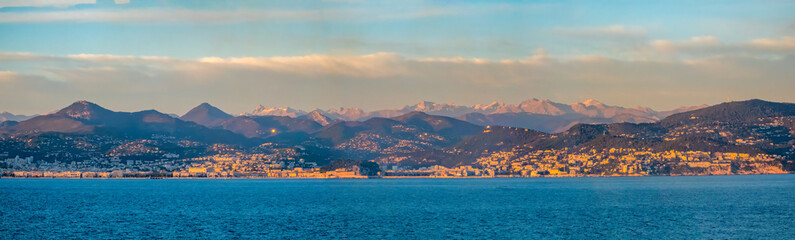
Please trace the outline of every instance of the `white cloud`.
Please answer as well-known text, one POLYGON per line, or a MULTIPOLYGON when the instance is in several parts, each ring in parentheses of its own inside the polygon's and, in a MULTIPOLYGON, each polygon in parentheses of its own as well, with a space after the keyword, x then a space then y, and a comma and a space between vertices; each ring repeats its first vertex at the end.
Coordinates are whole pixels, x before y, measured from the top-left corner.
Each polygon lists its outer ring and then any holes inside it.
POLYGON ((785 36, 778 38, 760 38, 745 42, 726 43, 717 37, 713 36, 697 36, 684 41, 661 40, 655 40, 650 42, 649 46, 655 53, 670 54, 684 54, 705 57, 720 55, 740 55, 766 57, 772 56, 776 56, 780 57, 795 53, 795 37, 785 36))
POLYGON ((609 26, 599 27, 587 27, 565 28, 559 28, 553 29, 554 32, 562 35, 580 38, 584 37, 593 38, 622 39, 645 39, 647 35, 646 29, 636 26, 614 25, 609 26))
POLYGON ((777 39, 763 38, 752 40, 748 45, 762 49, 779 50, 795 50, 795 37, 789 36, 785 36, 777 39))
POLYGON ((718 47, 722 44, 721 40, 716 37, 712 36, 697 36, 691 38, 688 40, 681 41, 659 40, 655 40, 651 42, 651 46, 659 51, 668 53, 673 52, 684 49, 693 49, 718 47))
POLYGON ((10 71, 0 71, 0 81, 9 80, 18 76, 18 73, 10 71))
POLYGON ((183 9, 157 8, 150 9, 97 9, 50 11, 22 12, 0 12, 0 22, 10 23, 21 22, 48 22, 67 21, 90 22, 146 22, 150 23, 173 22, 202 23, 220 23, 257 22, 281 20, 304 21, 311 21, 394 20, 423 18, 498 10, 498 8, 490 8, 475 10, 460 8, 427 8, 403 10, 396 10, 384 9, 374 10, 350 8, 346 9, 337 8, 333 9, 307 10, 277 9, 258 9, 220 10, 216 11, 183 9))
POLYGON ((327 18, 344 16, 342 12, 297 10, 246 10, 224 11, 208 11, 177 9, 137 9, 133 10, 84 10, 62 11, 34 12, 6 12, 0 13, 0 22, 44 22, 67 21, 98 22, 183 22, 206 23, 245 22, 252 21, 265 21, 279 19, 308 20, 322 20, 327 18))
POLYGON ((695 36, 697 37, 692 37, 689 42, 689 44, 700 45, 714 45, 721 44, 721 40, 718 38, 714 36, 695 36))
MULTIPOLYGON (((662 109, 685 105, 718 102, 730 95, 733 99, 758 98, 781 101, 794 101, 790 92, 795 86, 791 78, 795 73, 795 58, 765 59, 739 56, 706 58, 686 61, 619 60, 597 55, 586 55, 563 59, 553 57, 540 49, 536 55, 523 59, 490 60, 470 58, 443 58, 411 59, 390 52, 351 56, 315 55, 287 57, 203 58, 192 60, 152 57, 77 54, 63 57, 28 54, 0 54, 27 57, 1 59, 10 65, 26 65, 35 70, 23 72, 0 71, 3 86, 0 90, 0 108, 15 108, 14 102, 48 102, 42 106, 62 105, 77 99, 90 99, 120 110, 137 110, 148 107, 179 113, 198 103, 208 101, 220 105, 233 112, 247 111, 253 104, 286 105, 307 109, 352 106, 372 109, 394 107, 395 102, 411 102, 422 99, 470 104, 499 100, 516 102, 531 97, 555 99, 559 101, 576 101, 584 96, 623 105, 644 105, 662 109)), ((52 110, 30 105, 40 113, 52 110)))
POLYGON ((47 56, 37 55, 31 53, 21 52, 0 52, 0 61, 9 61, 30 60, 40 60, 44 58, 47 58, 47 56))
POLYGON ((401 74, 402 70, 398 63, 404 59, 396 54, 392 53, 378 53, 369 55, 349 56, 313 55, 290 57, 281 57, 259 58, 250 57, 242 58, 224 58, 210 57, 198 59, 198 62, 230 66, 242 66, 257 67, 280 72, 287 72, 304 75, 340 75, 352 77, 380 77, 393 76, 401 74))
POLYGON ((76 60, 93 61, 128 61, 135 60, 156 61, 172 61, 176 60, 167 57, 157 56, 126 56, 103 54, 76 54, 72 55, 67 55, 68 58, 76 60))
POLYGON ((96 0, 4 0, 0 2, 0 8, 9 7, 66 7, 73 6, 79 4, 92 4, 96 3, 96 0))

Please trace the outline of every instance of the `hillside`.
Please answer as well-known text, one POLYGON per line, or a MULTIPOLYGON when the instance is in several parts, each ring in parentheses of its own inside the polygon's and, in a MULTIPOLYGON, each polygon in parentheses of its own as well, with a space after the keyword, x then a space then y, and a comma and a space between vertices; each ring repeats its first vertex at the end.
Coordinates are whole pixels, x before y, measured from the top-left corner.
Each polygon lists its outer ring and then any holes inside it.
POLYGON ((222 121, 234 117, 225 112, 207 103, 203 103, 192 109, 185 114, 179 118, 185 121, 191 121, 207 127, 216 127, 220 125, 222 121))
POLYGON ((116 112, 103 108, 96 104, 84 101, 79 101, 52 114, 35 117, 17 124, 9 129, 12 134, 23 135, 33 135, 51 132, 90 135, 107 135, 119 137, 138 138, 147 138, 157 134, 190 139, 197 141, 212 143, 250 144, 252 141, 228 131, 208 128, 192 122, 183 121, 153 110, 149 110, 137 112, 116 112))

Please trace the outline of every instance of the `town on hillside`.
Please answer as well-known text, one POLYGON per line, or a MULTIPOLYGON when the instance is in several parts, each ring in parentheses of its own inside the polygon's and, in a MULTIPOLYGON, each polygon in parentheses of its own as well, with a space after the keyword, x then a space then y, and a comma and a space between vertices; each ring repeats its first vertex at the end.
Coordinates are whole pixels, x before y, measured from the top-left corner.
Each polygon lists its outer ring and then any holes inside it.
POLYGON ((496 125, 481 125, 455 118, 414 111, 393 117, 376 117, 358 121, 330 120, 314 113, 310 116, 232 116, 204 103, 179 119, 153 110, 129 113, 112 111, 83 100, 59 111, 21 121, 7 121, 0 125, 0 172, 3 177, 36 178, 359 178, 440 177, 567 177, 600 176, 779 174, 795 172, 795 104, 749 100, 722 104, 674 114, 655 122, 641 123, 622 122, 593 124, 576 123, 561 132, 544 132, 536 129, 496 125))

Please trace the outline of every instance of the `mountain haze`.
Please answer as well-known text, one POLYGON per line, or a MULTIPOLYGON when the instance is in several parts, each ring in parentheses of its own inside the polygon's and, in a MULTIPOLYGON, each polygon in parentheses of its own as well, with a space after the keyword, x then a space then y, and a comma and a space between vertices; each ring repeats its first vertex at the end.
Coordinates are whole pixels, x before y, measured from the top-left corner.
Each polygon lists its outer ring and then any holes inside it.
MULTIPOLYGON (((707 105, 682 107, 666 111, 656 111, 650 108, 642 107, 627 108, 607 105, 593 99, 588 99, 584 101, 570 104, 559 103, 548 100, 530 99, 516 104, 507 104, 500 102, 495 102, 485 105, 464 106, 451 103, 441 104, 428 101, 422 101, 413 105, 408 105, 401 108, 378 110, 368 112, 358 108, 343 108, 313 111, 315 116, 309 116, 303 111, 287 107, 277 108, 264 107, 260 105, 253 111, 245 115, 270 115, 309 118, 324 116, 328 118, 349 121, 360 121, 372 118, 392 118, 416 111, 434 115, 452 117, 483 126, 494 125, 527 128, 552 133, 561 132, 578 123, 588 123, 592 124, 625 122, 636 123, 646 123, 658 121, 670 115, 678 113, 703 108, 707 105)), ((327 120, 320 119, 319 123, 323 124, 327 120)))
POLYGON ((3 112, 1 113, 0 114, 0 122, 9 121, 23 121, 34 117, 38 115, 29 116, 23 115, 15 115, 11 113, 7 112, 3 112))

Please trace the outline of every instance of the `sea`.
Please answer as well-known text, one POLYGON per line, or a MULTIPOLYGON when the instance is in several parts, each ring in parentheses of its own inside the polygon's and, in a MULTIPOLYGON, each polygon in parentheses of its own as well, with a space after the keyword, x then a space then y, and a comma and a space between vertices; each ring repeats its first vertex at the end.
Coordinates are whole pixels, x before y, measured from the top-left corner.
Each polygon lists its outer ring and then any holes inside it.
POLYGON ((571 178, 414 179, 84 179, 0 179, 0 239, 795 239, 795 174, 783 175, 571 178))

